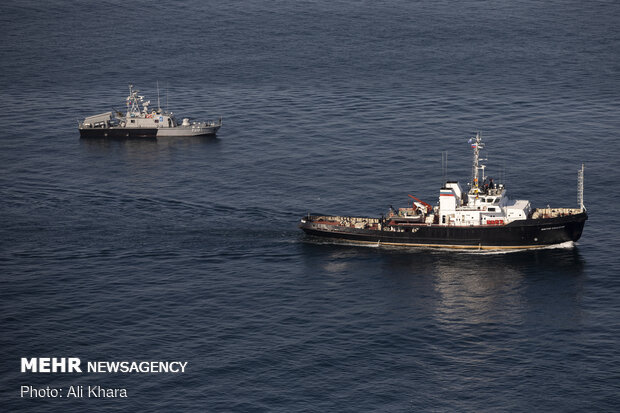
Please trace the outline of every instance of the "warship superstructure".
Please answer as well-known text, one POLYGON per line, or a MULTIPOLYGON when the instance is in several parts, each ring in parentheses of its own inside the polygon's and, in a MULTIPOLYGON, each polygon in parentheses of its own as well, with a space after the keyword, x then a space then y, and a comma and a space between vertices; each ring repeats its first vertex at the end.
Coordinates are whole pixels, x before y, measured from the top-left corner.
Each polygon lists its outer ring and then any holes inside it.
POLYGON ((118 138, 146 138, 169 137, 204 136, 214 136, 222 125, 222 117, 217 121, 198 122, 192 121, 188 118, 183 118, 179 123, 173 113, 164 110, 158 105, 158 109, 149 109, 150 101, 145 100, 133 86, 129 84, 129 95, 126 100, 127 111, 123 113, 116 110, 88 117, 77 124, 81 137, 118 138))
POLYGON ((410 207, 389 210, 387 214, 377 218, 365 217, 315 215, 309 214, 301 219, 299 227, 309 235, 339 239, 358 243, 420 247, 434 247, 480 249, 509 249, 536 248, 576 241, 580 238, 588 216, 583 201, 583 166, 578 172, 578 196, 579 208, 533 208, 528 200, 509 200, 504 184, 497 184, 485 176, 486 165, 481 164, 480 151, 485 147, 479 132, 470 142, 473 152, 472 180, 466 192, 457 181, 446 181, 441 188, 437 205, 432 206, 411 195, 413 200, 410 207))

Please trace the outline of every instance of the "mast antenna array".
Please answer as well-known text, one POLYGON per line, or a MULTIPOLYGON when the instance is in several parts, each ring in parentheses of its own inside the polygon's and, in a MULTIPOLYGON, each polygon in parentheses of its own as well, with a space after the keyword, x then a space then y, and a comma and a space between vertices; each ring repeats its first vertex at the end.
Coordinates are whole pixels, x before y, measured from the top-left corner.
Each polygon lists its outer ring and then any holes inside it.
POLYGON ((578 172, 578 203, 580 207, 580 208, 583 212, 585 210, 584 201, 584 171, 585 167, 583 163, 581 167, 581 168, 578 172))
POLYGON ((477 132, 475 137, 469 139, 469 142, 474 150, 472 172, 472 183, 471 187, 473 191, 478 192, 481 184, 479 177, 479 171, 482 170, 482 178, 484 181, 484 170, 486 166, 479 163, 480 160, 486 160, 479 158, 480 150, 484 148, 484 144, 482 142, 482 138, 480 132, 477 132))

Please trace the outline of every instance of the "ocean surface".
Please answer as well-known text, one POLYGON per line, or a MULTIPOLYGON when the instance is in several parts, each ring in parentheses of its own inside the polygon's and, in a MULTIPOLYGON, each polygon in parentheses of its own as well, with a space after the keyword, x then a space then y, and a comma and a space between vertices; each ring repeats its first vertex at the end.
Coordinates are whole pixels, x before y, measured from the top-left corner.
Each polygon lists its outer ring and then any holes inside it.
POLYGON ((542 412, 618 411, 620 407, 620 2, 555 0, 275 1, 98 2, 5 0, 0 19, 0 411, 301 412, 537 411, 542 412), (472 151, 466 140, 480 130, 487 144, 487 174, 504 181, 512 198, 530 200, 534 206, 577 207, 577 170, 585 163, 585 203, 590 215, 581 238, 574 246, 522 252, 490 253, 363 247, 307 239, 296 225, 307 212, 379 216, 391 206, 405 206, 410 193, 434 205, 442 179, 442 152, 448 153, 448 178, 469 181, 472 151), (158 81, 161 105, 181 115, 203 120, 224 117, 218 137, 115 141, 79 139, 77 120, 123 106, 131 83, 156 105, 158 81), (85 361, 187 361, 183 374, 20 374, 21 357, 77 357, 85 361), (37 388, 97 385, 127 389, 128 398, 20 398, 22 384, 37 388))

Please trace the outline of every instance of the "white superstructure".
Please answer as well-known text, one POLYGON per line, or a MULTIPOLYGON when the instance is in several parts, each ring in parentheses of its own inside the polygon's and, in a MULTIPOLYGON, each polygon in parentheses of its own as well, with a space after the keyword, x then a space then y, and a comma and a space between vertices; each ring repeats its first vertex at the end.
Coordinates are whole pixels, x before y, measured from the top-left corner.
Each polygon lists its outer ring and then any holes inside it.
POLYGON ((467 226, 496 225, 504 225, 517 220, 524 220, 531 216, 532 209, 528 200, 511 200, 507 197, 505 188, 503 184, 496 184, 491 178, 488 183, 485 171, 486 166, 480 163, 480 152, 484 147, 480 133, 470 140, 470 144, 474 150, 471 189, 465 193, 457 181, 449 181, 441 188, 438 206, 434 208, 434 212, 438 217, 438 224, 444 225, 467 226))

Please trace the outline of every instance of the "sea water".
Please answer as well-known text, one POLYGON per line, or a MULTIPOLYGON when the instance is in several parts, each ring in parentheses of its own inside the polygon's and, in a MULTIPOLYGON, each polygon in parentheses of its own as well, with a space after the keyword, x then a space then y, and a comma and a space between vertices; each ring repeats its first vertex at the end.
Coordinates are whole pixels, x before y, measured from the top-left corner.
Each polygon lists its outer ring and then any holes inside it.
POLYGON ((620 63, 620 5, 613 1, 310 1, 192 1, 177 3, 102 1, 8 1, 0 18, 0 94, 2 102, 0 142, 0 398, 6 411, 406 411, 606 411, 617 409, 620 371, 619 199, 620 63), (530 200, 535 207, 577 207, 577 170, 585 163, 585 202, 590 218, 578 243, 564 248, 496 254, 343 245, 309 239, 296 226, 305 213, 378 216, 408 202, 408 193, 434 205, 442 179, 442 152, 448 152, 448 177, 466 184, 471 172, 471 149, 466 141, 478 130, 486 141, 487 175, 505 182, 510 198, 530 200), (224 118, 218 137, 120 141, 80 140, 76 121, 92 114, 123 109, 129 83, 135 85, 155 107, 158 81, 161 106, 197 120, 224 118), (22 357, 77 357, 85 361, 187 361, 184 374, 35 374, 19 372, 22 357), (35 387, 103 386, 127 389, 128 398, 20 398, 21 385, 35 387))

